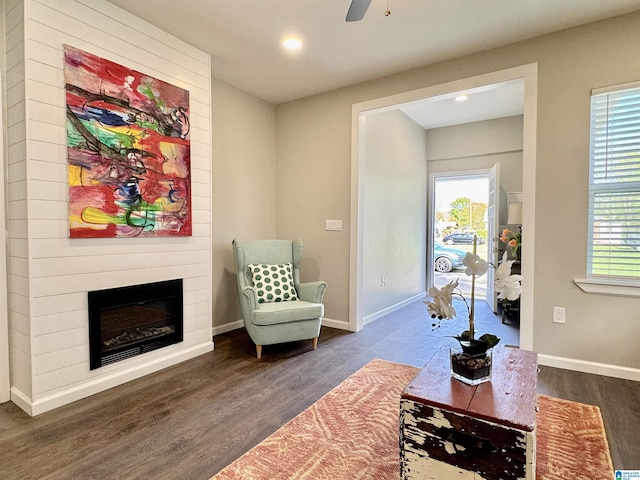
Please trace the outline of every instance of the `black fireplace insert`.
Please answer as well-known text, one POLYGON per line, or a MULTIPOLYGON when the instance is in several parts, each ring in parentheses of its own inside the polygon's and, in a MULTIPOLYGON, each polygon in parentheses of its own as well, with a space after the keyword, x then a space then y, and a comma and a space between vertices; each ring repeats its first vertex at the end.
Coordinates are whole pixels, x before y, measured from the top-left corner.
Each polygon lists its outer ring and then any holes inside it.
POLYGON ((167 281, 88 292, 90 361, 90 370, 183 341, 183 283, 181 279, 167 281))

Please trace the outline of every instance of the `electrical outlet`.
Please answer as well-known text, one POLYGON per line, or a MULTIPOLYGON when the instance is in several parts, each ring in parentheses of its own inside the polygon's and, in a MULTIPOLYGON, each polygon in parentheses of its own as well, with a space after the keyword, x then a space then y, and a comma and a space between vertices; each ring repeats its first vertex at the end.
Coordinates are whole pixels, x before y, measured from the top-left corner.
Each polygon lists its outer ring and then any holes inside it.
POLYGON ((565 319, 566 311, 565 307, 553 307, 553 323, 564 324, 565 324, 565 319))
POLYGON ((385 287, 386 285, 386 276, 382 275, 384 276, 381 276, 381 287, 385 287))

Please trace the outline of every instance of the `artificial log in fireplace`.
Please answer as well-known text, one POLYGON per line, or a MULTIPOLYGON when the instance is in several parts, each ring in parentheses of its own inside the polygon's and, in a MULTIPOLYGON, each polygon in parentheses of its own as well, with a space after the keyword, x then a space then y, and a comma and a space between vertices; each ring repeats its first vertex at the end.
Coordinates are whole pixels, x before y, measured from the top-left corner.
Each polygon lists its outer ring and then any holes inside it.
POLYGON ((93 369, 183 341, 183 294, 182 279, 174 280, 88 292, 90 361, 90 368, 93 369))

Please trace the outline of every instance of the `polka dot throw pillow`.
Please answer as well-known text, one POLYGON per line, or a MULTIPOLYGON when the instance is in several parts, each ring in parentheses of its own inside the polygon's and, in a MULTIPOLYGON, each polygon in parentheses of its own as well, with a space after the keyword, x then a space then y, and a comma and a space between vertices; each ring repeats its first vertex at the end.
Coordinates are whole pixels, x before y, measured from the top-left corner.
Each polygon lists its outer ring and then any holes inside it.
POLYGON ((293 280, 292 269, 292 264, 283 264, 272 265, 264 264, 249 264, 248 267, 252 275, 253 285, 256 289, 259 303, 289 301, 298 300, 293 280))

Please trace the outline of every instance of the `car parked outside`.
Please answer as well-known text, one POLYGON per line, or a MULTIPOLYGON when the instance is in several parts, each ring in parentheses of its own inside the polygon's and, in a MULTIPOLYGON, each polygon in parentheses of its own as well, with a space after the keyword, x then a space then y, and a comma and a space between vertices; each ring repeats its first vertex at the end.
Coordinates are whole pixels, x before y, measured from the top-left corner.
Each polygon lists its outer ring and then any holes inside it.
POLYGON ((463 265, 463 260, 467 252, 459 249, 447 247, 436 243, 434 246, 434 268, 436 272, 445 273, 450 272, 450 271, 463 265))
MULTIPOLYGON (((442 238, 442 242, 448 245, 457 244, 473 244, 473 234, 467 233, 453 233, 442 238)), ((482 238, 478 237, 478 244, 482 244, 486 241, 482 238)))

